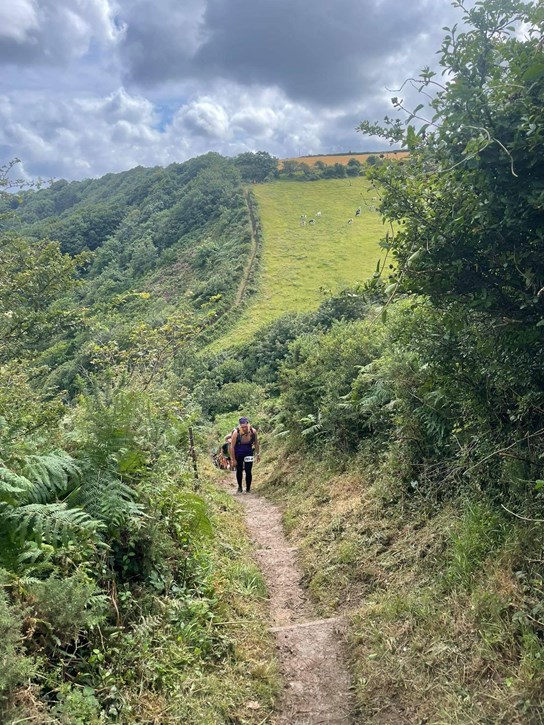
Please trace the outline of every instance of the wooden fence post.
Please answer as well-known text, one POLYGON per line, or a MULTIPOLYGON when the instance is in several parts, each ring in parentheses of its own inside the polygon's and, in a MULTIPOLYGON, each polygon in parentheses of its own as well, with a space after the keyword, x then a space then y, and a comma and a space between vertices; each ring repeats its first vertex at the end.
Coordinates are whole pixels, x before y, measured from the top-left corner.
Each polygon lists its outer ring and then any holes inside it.
POLYGON ((189 440, 189 444, 190 452, 193 464, 195 482, 194 483, 194 489, 196 492, 200 488, 196 453, 194 444, 194 440, 192 427, 189 427, 188 430, 189 440))

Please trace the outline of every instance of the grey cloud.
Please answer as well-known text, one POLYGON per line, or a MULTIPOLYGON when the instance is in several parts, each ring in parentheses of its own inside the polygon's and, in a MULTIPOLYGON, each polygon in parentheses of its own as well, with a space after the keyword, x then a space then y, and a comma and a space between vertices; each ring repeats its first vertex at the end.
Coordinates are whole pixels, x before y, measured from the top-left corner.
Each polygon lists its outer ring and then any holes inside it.
POLYGON ((126 71, 127 79, 147 87, 173 79, 181 79, 198 76, 192 63, 199 47, 205 40, 205 29, 201 21, 205 7, 205 0, 164 0, 160 3, 150 0, 138 0, 126 6, 119 16, 124 28, 123 40, 120 47, 120 52, 126 71))
POLYGON ((208 42, 200 49, 197 60, 217 73, 224 69, 238 82, 250 82, 281 87, 290 97, 331 105, 360 93, 359 84, 374 81, 376 64, 387 55, 409 30, 408 24, 399 18, 398 27, 390 14, 377 11, 371 4, 344 0, 329 2, 310 0, 278 0, 266 3, 255 3, 250 0, 209 0, 205 23, 211 36, 208 42), (365 72, 368 58, 374 68, 374 73, 365 72))
POLYGON ((323 106, 333 107, 381 87, 389 80, 383 73, 388 71, 397 78, 396 62, 404 55, 403 68, 416 48, 420 56, 426 42, 430 43, 428 60, 417 61, 411 73, 434 58, 437 31, 451 12, 448 1, 426 0, 408 3, 397 0, 245 0, 194 0, 180 11, 175 0, 164 2, 149 15, 149 0, 141 0, 126 18, 126 34, 121 48, 131 82, 148 87, 175 79, 208 79, 220 77, 236 82, 243 86, 276 86, 291 98, 323 106))
POLYGON ((356 152, 365 152, 384 148, 384 142, 369 138, 356 131, 356 128, 365 117, 374 120, 374 111, 363 112, 350 112, 335 120, 335 124, 330 124, 324 128, 320 138, 321 149, 326 153, 335 153, 351 151, 356 152))

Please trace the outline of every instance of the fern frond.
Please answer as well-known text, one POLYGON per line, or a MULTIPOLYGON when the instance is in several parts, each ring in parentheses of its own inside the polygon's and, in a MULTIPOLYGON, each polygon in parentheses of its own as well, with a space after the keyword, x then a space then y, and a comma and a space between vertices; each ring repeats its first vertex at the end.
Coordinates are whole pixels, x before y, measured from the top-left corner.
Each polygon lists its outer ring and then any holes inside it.
POLYGON ((29 587, 40 582, 41 579, 27 574, 19 576, 11 571, 0 569, 0 585, 3 587, 13 587, 20 591, 23 591, 29 587))
POLYGON ((39 545, 33 541, 27 541, 22 552, 18 555, 17 559, 18 563, 22 565, 31 566, 39 563, 41 565, 47 565, 54 553, 54 548, 46 544, 39 545))
POLYGON ((322 428, 322 423, 317 423, 302 430, 300 435, 307 437, 319 435, 325 433, 322 428))
POLYGON ((57 503, 45 504, 33 503, 16 507, 4 512, 3 517, 5 522, 13 527, 16 537, 23 541, 32 540, 38 543, 45 542, 55 546, 66 543, 72 538, 84 538, 95 537, 101 524, 84 511, 76 508, 68 509, 65 503, 57 503))
POLYGON ((133 636, 138 639, 146 641, 150 640, 154 632, 158 630, 162 626, 164 619, 163 615, 148 615, 146 616, 142 616, 141 621, 133 627, 133 636))
POLYGON ((85 477, 83 483, 69 495, 66 501, 71 505, 77 506, 85 511, 95 519, 100 520, 108 526, 120 527, 129 517, 141 515, 141 508, 135 501, 135 492, 119 479, 109 474, 99 473, 98 475, 85 477))
POLYGON ((33 489, 32 483, 25 477, 17 474, 0 464, 0 503, 12 505, 16 505, 23 496, 33 489))
POLYGON ((195 494, 187 492, 179 492, 172 502, 171 509, 173 528, 178 537, 183 540, 189 532, 195 538, 210 537, 213 533, 213 527, 210 520, 206 503, 202 498, 195 494))
POLYGON ((301 431, 301 435, 307 437, 319 435, 324 434, 323 425, 321 417, 321 413, 318 413, 317 418, 314 414, 309 414, 299 420, 299 424, 300 423, 307 426, 301 431))
POLYGON ((23 476, 35 485, 29 491, 27 503, 45 503, 65 493, 70 486, 71 481, 79 479, 80 475, 80 469, 74 460, 64 452, 60 451, 44 455, 37 455, 29 456, 25 461, 21 472, 23 476))

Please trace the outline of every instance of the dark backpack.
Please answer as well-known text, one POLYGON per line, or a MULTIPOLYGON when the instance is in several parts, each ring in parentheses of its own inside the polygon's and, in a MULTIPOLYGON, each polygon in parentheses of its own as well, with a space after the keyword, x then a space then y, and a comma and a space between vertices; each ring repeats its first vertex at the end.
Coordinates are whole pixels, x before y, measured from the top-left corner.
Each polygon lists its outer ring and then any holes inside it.
MULTIPOLYGON (((239 427, 235 428, 237 434, 236 443, 235 445, 241 444, 241 438, 243 434, 242 433, 239 427)), ((256 435, 255 431, 252 426, 250 426, 251 438, 249 442, 252 446, 255 442, 256 435)))

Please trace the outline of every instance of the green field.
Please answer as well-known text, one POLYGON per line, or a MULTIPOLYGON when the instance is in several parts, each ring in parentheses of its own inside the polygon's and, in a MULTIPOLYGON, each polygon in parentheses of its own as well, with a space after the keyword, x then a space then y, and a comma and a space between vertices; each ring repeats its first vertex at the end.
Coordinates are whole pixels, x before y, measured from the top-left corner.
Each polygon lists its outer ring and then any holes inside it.
POLYGON ((316 308, 323 297, 323 289, 336 291, 368 278, 375 269, 377 260, 384 254, 377 241, 386 233, 380 215, 369 207, 376 206, 376 193, 363 177, 349 179, 335 179, 310 182, 286 181, 256 185, 252 187, 258 202, 264 240, 257 294, 247 303, 234 329, 218 341, 221 346, 248 339, 258 329, 287 311, 307 311, 316 308), (306 225, 302 227, 300 218, 303 213, 307 215, 306 225), (355 217, 355 211, 361 206, 361 216, 355 217), (308 223, 313 217, 315 224, 308 223))

